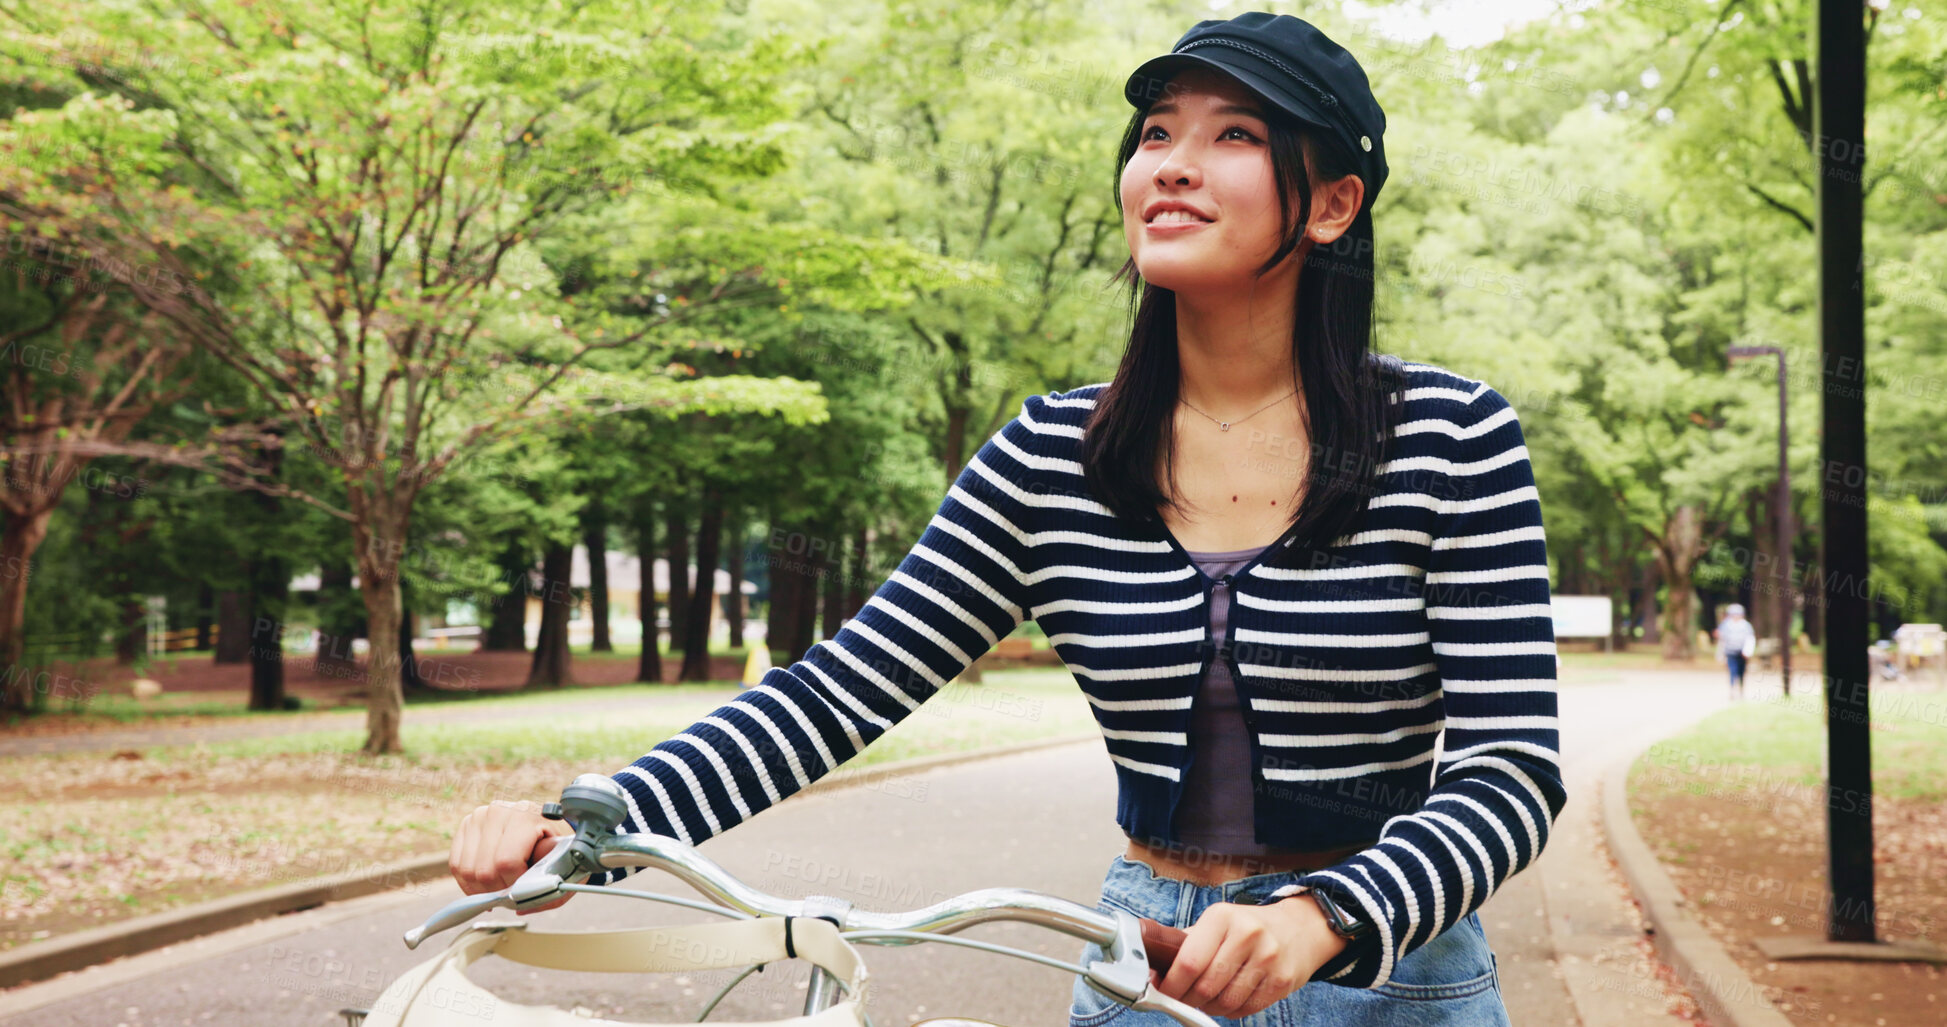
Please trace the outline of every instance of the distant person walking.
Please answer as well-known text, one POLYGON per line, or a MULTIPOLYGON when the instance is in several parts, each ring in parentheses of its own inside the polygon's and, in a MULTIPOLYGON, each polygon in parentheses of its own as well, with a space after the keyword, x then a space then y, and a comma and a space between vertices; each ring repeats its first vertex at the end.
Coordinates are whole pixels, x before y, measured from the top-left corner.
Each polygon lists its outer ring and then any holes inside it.
POLYGON ((1715 631, 1719 661, 1728 665, 1731 699, 1742 698, 1747 661, 1754 653, 1756 644, 1755 631, 1744 615, 1744 607, 1734 602, 1727 607, 1726 614, 1715 631))

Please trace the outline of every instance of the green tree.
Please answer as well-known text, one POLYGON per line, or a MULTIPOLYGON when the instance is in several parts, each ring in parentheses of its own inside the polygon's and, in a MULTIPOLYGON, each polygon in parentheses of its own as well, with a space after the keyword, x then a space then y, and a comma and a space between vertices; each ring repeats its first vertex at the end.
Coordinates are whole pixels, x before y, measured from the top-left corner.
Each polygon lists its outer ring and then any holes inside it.
MULTIPOLYGON (((589 354, 635 347, 713 303, 782 291, 768 276, 786 268, 798 290, 817 299, 896 294, 928 264, 923 255, 743 217, 711 200, 724 182, 774 173, 780 160, 778 71, 794 59, 787 35, 732 32, 716 11, 671 10, 644 29, 635 3, 584 3, 535 25, 532 13, 483 2, 355 11, 293 3, 208 2, 167 9, 127 2, 18 5, 6 11, 20 28, 6 43, 23 60, 67 53, 76 24, 126 59, 109 75, 79 76, 116 94, 105 100, 79 92, 56 120, 89 120, 96 152, 141 152, 145 160, 114 189, 77 194, 45 180, 28 197, 92 225, 91 240, 134 294, 234 370, 343 475, 344 506, 332 509, 350 524, 374 654, 397 648, 397 574, 418 492, 475 449, 574 406, 560 396, 589 354), (661 291, 590 266, 593 287, 570 282, 541 255, 551 236, 580 233, 599 216, 641 226, 666 261, 688 258, 685 280, 715 279, 707 294, 647 303, 661 291), (244 302, 217 302, 188 255, 214 255, 244 302), (883 258, 877 273, 856 274, 864 253, 883 258), (193 179, 209 187, 196 193, 172 186, 193 179)), ((721 407, 735 397, 772 410, 803 394, 758 383, 693 383, 627 383, 619 403, 721 407)), ((371 681, 367 752, 397 752, 401 697, 397 669, 378 662, 371 681)), ((642 260, 638 244, 616 266, 642 260)))

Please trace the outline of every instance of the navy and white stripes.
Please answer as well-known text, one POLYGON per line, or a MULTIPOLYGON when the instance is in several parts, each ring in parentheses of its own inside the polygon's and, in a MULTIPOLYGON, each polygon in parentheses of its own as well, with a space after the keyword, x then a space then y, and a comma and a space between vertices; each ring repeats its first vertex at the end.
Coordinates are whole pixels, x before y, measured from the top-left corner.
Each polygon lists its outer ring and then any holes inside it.
POLYGON ((1255 769, 1254 834, 1266 844, 1313 851, 1358 846, 1355 856, 1293 882, 1326 889, 1377 924, 1379 939, 1325 977, 1358 988, 1384 984, 1399 959, 1456 923, 1537 856, 1565 799, 1557 759, 1554 645, 1540 507, 1520 426, 1504 398, 1484 384, 1429 365, 1408 364, 1402 420, 1361 522, 1332 546, 1309 553, 1274 544, 1234 578, 1228 644, 1208 645, 1209 583, 1160 521, 1117 517, 1091 497, 1082 481, 1077 446, 1101 384, 1035 397, 976 453, 900 567, 843 630, 615 775, 635 803, 622 830, 650 830, 699 843, 789 795, 851 758, 1026 619, 1037 620, 1092 705, 1120 782, 1116 820, 1129 835, 1167 843, 1188 763, 1191 707, 1207 660, 1228 659, 1250 730, 1255 769))

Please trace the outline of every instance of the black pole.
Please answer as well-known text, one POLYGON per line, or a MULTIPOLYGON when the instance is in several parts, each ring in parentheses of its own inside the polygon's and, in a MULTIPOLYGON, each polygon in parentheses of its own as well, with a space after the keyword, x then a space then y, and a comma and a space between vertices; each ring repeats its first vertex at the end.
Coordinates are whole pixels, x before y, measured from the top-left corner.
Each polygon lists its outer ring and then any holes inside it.
POLYGON ((1833 942, 1875 941, 1867 650, 1868 642, 1865 396, 1862 256, 1866 5, 1856 0, 1819 0, 1813 148, 1819 155, 1817 240, 1819 247, 1819 316, 1822 353, 1822 589, 1826 605, 1824 686, 1826 694, 1830 906, 1826 937, 1833 942))

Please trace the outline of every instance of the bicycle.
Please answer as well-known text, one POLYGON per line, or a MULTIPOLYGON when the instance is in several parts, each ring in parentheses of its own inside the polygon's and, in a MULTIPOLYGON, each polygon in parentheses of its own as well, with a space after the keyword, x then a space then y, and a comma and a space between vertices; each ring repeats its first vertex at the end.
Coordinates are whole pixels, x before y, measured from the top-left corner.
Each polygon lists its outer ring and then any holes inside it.
MULTIPOLYGON (((1166 973, 1186 933, 1119 909, 1107 912, 1039 891, 1015 888, 983 888, 900 914, 857 909, 848 900, 827 896, 786 899, 754 889, 681 840, 650 833, 617 833, 627 808, 620 785, 600 774, 582 774, 563 790, 560 802, 546 804, 543 815, 568 822, 575 830, 505 889, 457 899, 403 935, 408 948, 493 909, 531 910, 579 892, 652 900, 722 915, 733 923, 601 932, 539 932, 523 922, 472 924, 445 951, 394 979, 370 1008, 341 1008, 347 1027, 417 1027, 471 1022, 505 1002, 465 978, 464 967, 488 954, 550 969, 679 972, 743 967, 703 1008, 694 1022, 702 1022, 732 989, 773 960, 801 957, 813 965, 801 1017, 772 1023, 828 1027, 874 1027, 864 1008, 866 968, 853 943, 887 946, 948 943, 1015 957, 1077 973, 1097 992, 1134 1009, 1163 1012, 1188 1027, 1219 1027, 1213 1018, 1155 989, 1148 972, 1166 973), (1022 921, 1098 944, 1108 958, 1081 966, 1033 952, 948 935, 988 921, 1022 921), (581 883, 595 872, 622 867, 661 868, 694 888, 715 905, 677 896, 581 883)), ((513 1006, 520 1027, 577 1027, 613 1023, 547 1007, 513 1006)), ((935 1018, 912 1027, 974 1027, 974 1021, 935 1018)))

